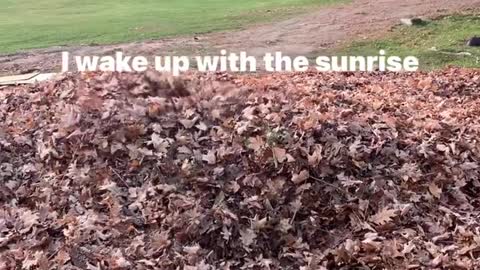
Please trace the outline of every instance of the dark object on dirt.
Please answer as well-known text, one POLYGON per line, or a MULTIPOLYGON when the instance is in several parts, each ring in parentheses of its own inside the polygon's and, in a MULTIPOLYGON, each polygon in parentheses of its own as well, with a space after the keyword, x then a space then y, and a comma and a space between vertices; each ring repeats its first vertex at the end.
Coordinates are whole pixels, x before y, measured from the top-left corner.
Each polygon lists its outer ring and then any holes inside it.
POLYGON ((419 25, 424 25, 425 23, 425 21, 420 18, 404 18, 402 19, 401 20, 402 24, 410 26, 419 25))
POLYGON ((471 38, 467 43, 467 46, 475 47, 479 47, 480 45, 480 37, 475 37, 471 38))

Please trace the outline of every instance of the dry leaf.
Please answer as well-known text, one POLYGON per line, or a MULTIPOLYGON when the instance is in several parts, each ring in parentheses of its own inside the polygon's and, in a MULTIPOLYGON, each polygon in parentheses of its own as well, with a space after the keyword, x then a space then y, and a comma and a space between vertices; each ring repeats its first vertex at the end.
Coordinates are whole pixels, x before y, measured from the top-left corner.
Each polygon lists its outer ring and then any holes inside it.
POLYGON ((300 184, 307 180, 310 176, 308 170, 303 170, 298 174, 293 174, 292 178, 292 182, 298 185, 299 184, 300 184))
POLYGON ((439 187, 434 183, 430 183, 429 188, 430 193, 435 197, 435 198, 440 199, 440 198, 442 194, 442 189, 439 187))
POLYGON ((216 164, 216 151, 214 150, 209 150, 207 154, 202 156, 203 161, 205 161, 209 164, 212 165, 216 164))
POLYGON ((274 158, 277 162, 282 163, 286 161, 287 159, 287 153, 285 149, 276 147, 273 147, 272 150, 274 158))
POLYGON ((257 236, 255 232, 251 229, 245 229, 247 230, 240 231, 241 238, 240 238, 244 247, 248 247, 253 244, 257 236))
POLYGON ((261 137, 257 136, 258 137, 254 137, 250 138, 247 147, 257 152, 261 150, 264 147, 265 143, 263 139, 261 137))
POLYGON ((397 210, 384 208, 376 214, 370 217, 370 220, 374 223, 378 225, 383 225, 392 221, 392 217, 393 218, 397 216, 397 210))

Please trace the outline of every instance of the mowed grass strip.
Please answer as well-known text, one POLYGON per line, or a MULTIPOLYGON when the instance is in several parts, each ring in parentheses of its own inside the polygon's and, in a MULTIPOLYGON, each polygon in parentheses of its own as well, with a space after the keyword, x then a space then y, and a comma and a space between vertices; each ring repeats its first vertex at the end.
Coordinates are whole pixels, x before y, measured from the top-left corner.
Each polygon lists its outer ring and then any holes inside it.
POLYGON ((265 22, 281 19, 310 9, 315 6, 337 3, 345 0, 100 0, 0 0, 0 53, 11 53, 26 49, 39 48, 60 45, 74 45, 107 44, 152 39, 164 37, 216 31, 238 28, 252 23, 265 22))
POLYGON ((480 14, 471 14, 469 15, 455 15, 439 18, 421 25, 413 26, 399 26, 394 29, 393 32, 382 39, 376 40, 356 41, 334 52, 334 54, 349 55, 378 55, 379 50, 383 49, 387 51, 388 55, 396 55, 404 57, 410 55, 418 57, 420 61, 420 68, 426 70, 438 69, 447 66, 456 66, 480 68, 480 47, 470 47, 466 45, 467 41, 474 36, 480 36, 480 14))

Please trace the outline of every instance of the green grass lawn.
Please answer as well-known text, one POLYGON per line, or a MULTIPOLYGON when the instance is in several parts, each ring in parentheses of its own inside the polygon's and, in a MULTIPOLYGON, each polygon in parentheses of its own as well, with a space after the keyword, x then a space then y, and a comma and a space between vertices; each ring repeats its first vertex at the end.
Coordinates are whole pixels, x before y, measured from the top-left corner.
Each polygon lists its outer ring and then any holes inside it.
POLYGON ((339 50, 333 53, 337 54, 341 53, 349 55, 377 55, 380 49, 385 49, 389 55, 407 56, 410 55, 419 57, 421 69, 427 70, 439 68, 450 65, 468 67, 480 67, 480 48, 475 48, 466 46, 467 40, 474 36, 480 36, 480 15, 455 15, 437 19, 420 26, 400 26, 395 28, 392 33, 379 40, 371 40, 354 42, 339 50))
POLYGON ((59 45, 75 45, 115 43, 129 41, 151 39, 169 36, 217 31, 238 28, 250 23, 265 22, 285 17, 308 9, 315 5, 336 3, 343 0, 186 0, 36 0, 0 0, 0 53, 11 53, 21 50, 59 45))

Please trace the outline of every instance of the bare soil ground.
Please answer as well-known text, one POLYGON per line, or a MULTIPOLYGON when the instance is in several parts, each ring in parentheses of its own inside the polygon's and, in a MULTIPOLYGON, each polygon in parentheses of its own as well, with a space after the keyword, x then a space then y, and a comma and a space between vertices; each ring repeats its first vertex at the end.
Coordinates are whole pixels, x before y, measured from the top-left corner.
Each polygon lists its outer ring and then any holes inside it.
POLYGON ((355 39, 380 36, 389 30, 394 25, 398 24, 400 18, 415 16, 433 17, 444 14, 463 11, 480 7, 480 0, 375 0, 355 0, 350 3, 333 7, 324 8, 305 15, 272 24, 260 25, 233 32, 225 32, 201 35, 196 37, 181 37, 168 39, 102 46, 59 47, 37 50, 11 55, 0 56, 0 74, 7 73, 19 73, 23 71, 34 69, 45 71, 59 70, 61 61, 60 52, 67 50, 76 55, 104 55, 109 54, 116 50, 121 50, 128 54, 144 56, 174 54, 191 55, 210 52, 216 52, 221 49, 226 49, 232 51, 246 51, 253 55, 260 56, 266 52, 279 50, 291 55, 309 54, 333 47, 341 43, 355 39))

